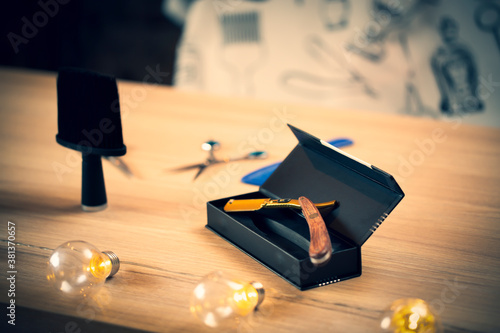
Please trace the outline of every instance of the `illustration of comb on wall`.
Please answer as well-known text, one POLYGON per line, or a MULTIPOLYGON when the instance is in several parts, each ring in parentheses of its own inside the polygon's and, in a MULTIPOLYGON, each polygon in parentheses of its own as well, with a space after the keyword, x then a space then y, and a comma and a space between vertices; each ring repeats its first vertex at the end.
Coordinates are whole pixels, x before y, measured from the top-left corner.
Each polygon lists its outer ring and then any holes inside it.
POLYGON ((235 95, 242 96, 240 95, 252 96, 255 92, 254 80, 253 76, 260 65, 264 55, 264 46, 261 34, 261 20, 260 13, 256 11, 250 11, 248 12, 234 12, 225 14, 221 16, 220 21, 222 31, 223 43, 221 50, 221 59, 223 64, 232 77, 232 81, 231 85, 235 95))
POLYGON ((55 140, 63 146, 78 151, 82 153, 82 195, 81 202, 83 211, 98 211, 107 208, 107 200, 101 160, 101 156, 120 156, 126 154, 126 148, 123 141, 118 92, 115 78, 86 70, 74 68, 64 68, 59 71, 57 82, 58 110, 58 133, 55 140))

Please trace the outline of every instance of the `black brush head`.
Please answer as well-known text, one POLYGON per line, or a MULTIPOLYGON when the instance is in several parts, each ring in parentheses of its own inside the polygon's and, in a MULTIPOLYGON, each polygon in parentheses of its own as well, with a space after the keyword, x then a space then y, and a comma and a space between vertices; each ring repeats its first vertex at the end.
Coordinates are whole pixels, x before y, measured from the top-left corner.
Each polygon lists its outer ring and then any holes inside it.
POLYGON ((85 154, 92 154, 110 156, 120 156, 126 154, 126 147, 123 142, 118 91, 115 78, 113 77, 77 68, 62 68, 59 72, 57 82, 58 110, 58 133, 55 140, 63 146, 80 151, 85 154))

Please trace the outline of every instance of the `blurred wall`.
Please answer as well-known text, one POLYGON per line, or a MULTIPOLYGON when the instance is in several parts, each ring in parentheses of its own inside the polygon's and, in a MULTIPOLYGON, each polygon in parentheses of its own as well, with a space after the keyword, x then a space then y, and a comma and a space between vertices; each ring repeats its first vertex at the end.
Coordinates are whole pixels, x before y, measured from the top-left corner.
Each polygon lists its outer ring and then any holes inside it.
POLYGON ((187 17, 178 51, 175 71, 174 84, 177 88, 223 95, 251 97, 289 103, 312 104, 344 109, 406 114, 414 116, 461 120, 473 124, 500 127, 500 40, 495 39, 493 32, 500 33, 500 0, 280 0, 269 1, 217 0, 198 0, 192 5, 187 17))

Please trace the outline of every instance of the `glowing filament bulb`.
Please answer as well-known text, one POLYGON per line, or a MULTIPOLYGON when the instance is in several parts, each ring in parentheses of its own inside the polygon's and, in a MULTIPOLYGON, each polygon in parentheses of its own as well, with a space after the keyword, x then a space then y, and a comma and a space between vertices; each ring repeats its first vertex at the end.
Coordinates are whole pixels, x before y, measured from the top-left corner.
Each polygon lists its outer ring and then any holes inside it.
POLYGON ((120 264, 118 257, 113 252, 107 251, 101 252, 93 245, 83 241, 70 241, 61 245, 55 249, 49 258, 48 262, 47 279, 56 289, 67 295, 74 296, 87 296, 97 291, 104 283, 107 278, 113 276, 118 271, 120 264))
POLYGON ((251 314, 264 299, 264 290, 262 285, 257 282, 243 282, 230 279, 221 272, 217 271, 209 274, 203 278, 193 291, 191 299, 190 311, 206 325, 210 327, 216 327, 232 325, 240 318, 251 314))
POLYGON ((407 299, 399 299, 392 303, 390 307, 385 310, 380 321, 380 332, 387 333, 438 333, 442 332, 438 318, 431 310, 428 304, 424 300, 413 298, 409 298, 407 299))

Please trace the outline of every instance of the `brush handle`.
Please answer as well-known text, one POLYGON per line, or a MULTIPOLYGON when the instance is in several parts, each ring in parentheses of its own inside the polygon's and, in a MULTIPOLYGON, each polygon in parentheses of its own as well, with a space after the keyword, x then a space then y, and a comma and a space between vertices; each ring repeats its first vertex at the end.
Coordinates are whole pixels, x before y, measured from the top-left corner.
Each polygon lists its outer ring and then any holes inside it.
POLYGON ((82 154, 82 209, 86 211, 98 211, 107 207, 107 200, 104 179, 101 159, 101 155, 89 154, 82 154))

